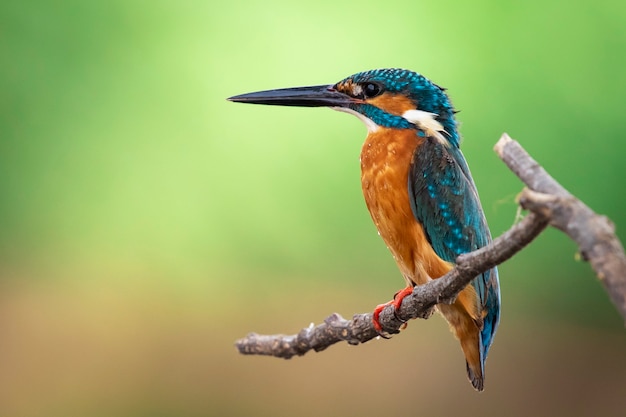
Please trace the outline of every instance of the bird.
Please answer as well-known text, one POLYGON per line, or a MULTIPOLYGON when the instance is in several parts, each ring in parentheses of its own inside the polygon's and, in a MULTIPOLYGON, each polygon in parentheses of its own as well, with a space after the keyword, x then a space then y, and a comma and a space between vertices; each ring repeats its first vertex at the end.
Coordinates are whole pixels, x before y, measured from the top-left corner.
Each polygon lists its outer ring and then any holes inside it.
MULTIPOLYGON (((377 229, 396 262, 407 286, 389 302, 375 307, 372 320, 376 330, 383 335, 379 319, 380 312, 390 303, 397 311, 403 298, 412 293, 414 287, 441 277, 454 268, 457 257, 485 246, 491 242, 491 235, 469 167, 460 148, 461 140, 455 110, 445 90, 419 73, 399 68, 383 68, 356 73, 334 84, 268 90, 238 95, 227 99, 233 102, 300 107, 326 107, 354 115, 364 123, 368 132, 360 154, 361 184, 366 205, 377 229)), ((466 360, 467 377, 476 391, 484 391, 485 363, 500 320, 500 293, 498 271, 495 267, 474 278, 459 294, 452 304, 437 304, 436 309, 446 320, 452 333, 459 341, 466 360)))

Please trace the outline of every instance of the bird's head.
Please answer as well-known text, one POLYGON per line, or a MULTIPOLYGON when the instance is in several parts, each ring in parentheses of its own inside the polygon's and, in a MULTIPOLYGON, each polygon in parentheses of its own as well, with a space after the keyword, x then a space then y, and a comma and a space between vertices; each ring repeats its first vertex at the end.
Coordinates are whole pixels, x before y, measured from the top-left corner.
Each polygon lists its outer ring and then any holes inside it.
POLYGON ((377 69, 352 75, 332 85, 290 88, 256 92, 230 97, 231 101, 257 104, 312 107, 328 107, 355 115, 364 122, 370 133, 382 128, 413 129, 421 136, 433 136, 448 145, 459 146, 459 137, 452 105, 444 90, 420 74, 402 69, 377 69))

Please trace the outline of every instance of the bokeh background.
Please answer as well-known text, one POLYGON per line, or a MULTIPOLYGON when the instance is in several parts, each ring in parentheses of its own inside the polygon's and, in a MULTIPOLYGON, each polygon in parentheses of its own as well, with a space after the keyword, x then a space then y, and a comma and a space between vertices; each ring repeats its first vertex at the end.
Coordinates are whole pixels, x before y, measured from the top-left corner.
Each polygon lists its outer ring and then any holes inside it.
POLYGON ((328 110, 248 106, 226 102, 226 96, 263 89, 332 83, 355 72, 380 67, 407 67, 448 88, 462 121, 463 149, 473 172, 493 234, 499 235, 516 221, 515 197, 522 187, 491 150, 504 130, 516 139, 566 187, 596 210, 614 219, 619 237, 626 238, 624 99, 626 95, 626 3, 609 0, 589 2, 534 1, 314 1, 123 1, 93 2, 1 2, 0 11, 0 416, 300 416, 393 415, 622 416, 626 407, 626 336, 623 323, 587 264, 576 259, 576 246, 556 230, 548 230, 532 245, 500 268, 503 303, 502 322, 487 365, 486 392, 477 395, 466 380, 463 356, 441 317, 409 323, 408 330, 388 341, 374 341, 359 347, 340 345, 290 361, 237 355, 232 343, 249 332, 291 333, 336 311, 348 317, 389 299, 404 283, 370 219, 360 193, 358 156, 366 130, 356 118, 328 110))

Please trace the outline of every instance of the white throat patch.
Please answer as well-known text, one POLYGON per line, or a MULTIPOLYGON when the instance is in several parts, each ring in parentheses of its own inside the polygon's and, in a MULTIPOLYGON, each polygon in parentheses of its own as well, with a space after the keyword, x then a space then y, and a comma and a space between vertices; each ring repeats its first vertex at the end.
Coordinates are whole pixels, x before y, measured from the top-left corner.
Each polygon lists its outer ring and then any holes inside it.
POLYGON ((372 120, 368 118, 362 114, 351 109, 343 107, 330 107, 334 110, 347 113, 354 115, 362 121, 365 125, 369 133, 375 132, 379 129, 379 125, 378 125, 372 120))
POLYGON ((447 133, 441 123, 436 120, 437 114, 415 109, 411 110, 408 110, 402 114, 402 117, 408 121, 418 126, 419 128, 424 130, 426 134, 435 138, 444 145, 449 146, 449 142, 445 138, 442 133, 447 133))

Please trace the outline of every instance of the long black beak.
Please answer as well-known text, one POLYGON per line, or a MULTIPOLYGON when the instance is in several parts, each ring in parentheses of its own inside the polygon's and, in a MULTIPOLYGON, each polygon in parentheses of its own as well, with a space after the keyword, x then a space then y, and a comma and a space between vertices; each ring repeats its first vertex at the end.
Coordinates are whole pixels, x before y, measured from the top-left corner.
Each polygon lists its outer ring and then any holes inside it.
POLYGON ((234 102, 270 105, 310 107, 346 107, 352 103, 358 102, 358 100, 351 97, 332 88, 333 86, 326 85, 318 86, 287 88, 249 93, 231 97, 227 99, 234 102))

